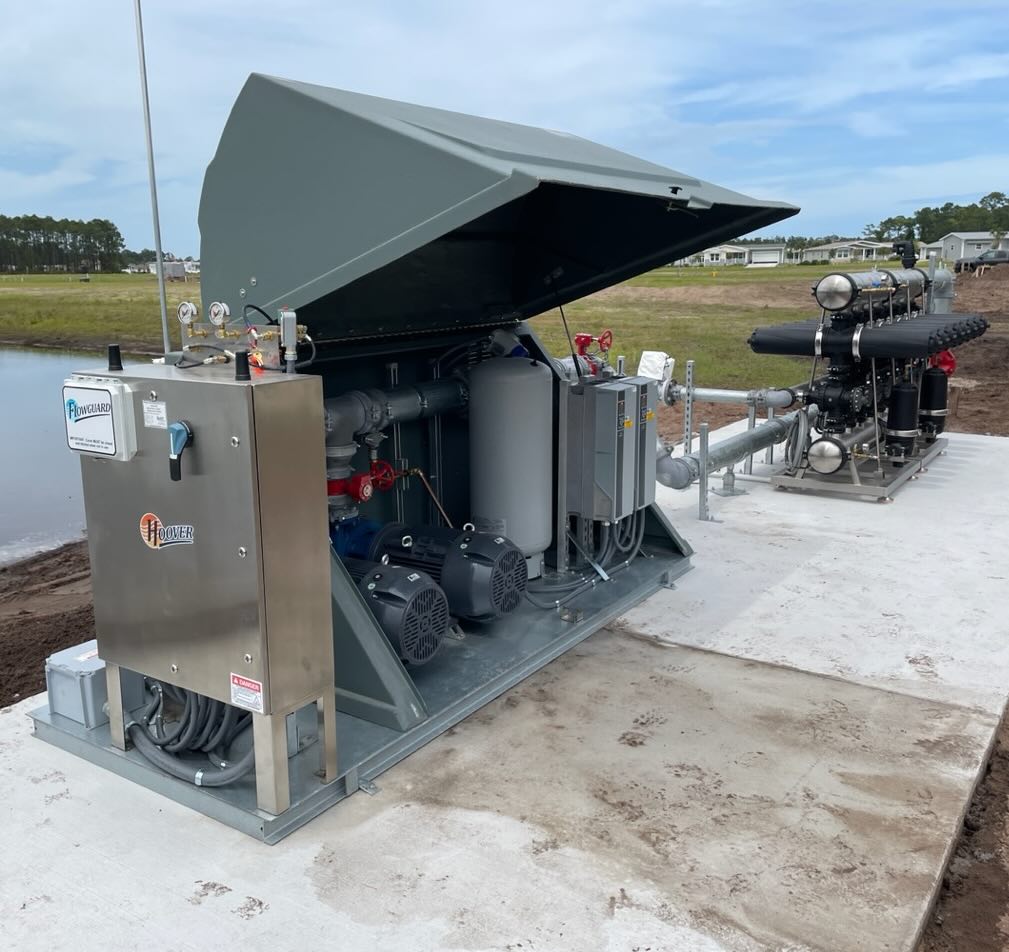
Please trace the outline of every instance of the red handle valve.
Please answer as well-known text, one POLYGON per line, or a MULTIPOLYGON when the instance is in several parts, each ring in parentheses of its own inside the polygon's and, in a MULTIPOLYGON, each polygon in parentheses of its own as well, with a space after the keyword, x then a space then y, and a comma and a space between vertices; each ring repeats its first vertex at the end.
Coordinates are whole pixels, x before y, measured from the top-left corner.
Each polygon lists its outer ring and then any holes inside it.
POLYGON ((329 496, 347 495, 358 502, 368 502, 374 494, 374 487, 371 475, 359 473, 347 479, 335 479, 327 480, 327 492, 329 496))
POLYGON ((381 491, 388 491, 392 489, 398 474, 393 467, 388 461, 380 460, 373 460, 371 464, 370 476, 375 488, 381 491))
POLYGON ((586 356, 591 345, 595 339, 591 334, 583 333, 576 333, 574 336, 574 344, 577 355, 582 356, 586 356))
POLYGON ((607 329, 602 332, 597 339, 598 344, 601 351, 607 352, 612 348, 613 342, 613 333, 611 329, 607 329))

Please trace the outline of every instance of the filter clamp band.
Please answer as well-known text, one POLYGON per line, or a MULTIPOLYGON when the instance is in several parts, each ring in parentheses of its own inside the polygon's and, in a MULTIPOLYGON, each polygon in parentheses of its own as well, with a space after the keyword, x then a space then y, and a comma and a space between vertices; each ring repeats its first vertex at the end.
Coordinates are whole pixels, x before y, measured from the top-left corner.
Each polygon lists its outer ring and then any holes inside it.
POLYGON ((856 359, 860 359, 860 336, 866 325, 864 324, 858 324, 855 329, 852 338, 852 354, 856 359))
POLYGON ((887 436, 898 437, 913 437, 917 436, 919 432, 918 429, 899 430, 887 428, 884 431, 887 436))
POLYGON ((822 356, 822 348, 823 328, 821 325, 816 331, 814 339, 814 356, 822 356))

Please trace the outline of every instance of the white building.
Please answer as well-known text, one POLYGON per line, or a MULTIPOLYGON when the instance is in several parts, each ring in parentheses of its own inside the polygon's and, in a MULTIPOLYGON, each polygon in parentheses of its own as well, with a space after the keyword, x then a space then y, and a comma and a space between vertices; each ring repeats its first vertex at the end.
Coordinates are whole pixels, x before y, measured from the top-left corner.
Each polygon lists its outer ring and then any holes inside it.
POLYGON ((837 241, 803 249, 801 261, 817 262, 824 261, 839 262, 887 259, 893 257, 892 242, 879 242, 866 239, 854 239, 837 241))
MULTIPOLYGON (((997 247, 991 231, 950 232, 938 239, 923 246, 923 254, 926 258, 929 253, 935 253, 939 259, 954 261, 959 258, 973 257, 991 248, 997 247)), ((1009 249, 1009 235, 1002 238, 998 245, 999 249, 1009 249)))
POLYGON ((748 245, 723 244, 707 249, 688 258, 676 261, 675 265, 714 266, 734 265, 743 266, 774 266, 784 263, 788 258, 785 245, 776 243, 746 244, 748 245))
MULTIPOLYGON (((185 280, 187 272, 184 261, 163 260, 163 272, 166 280, 185 280)), ((147 267, 149 273, 157 274, 157 262, 150 262, 147 267)))

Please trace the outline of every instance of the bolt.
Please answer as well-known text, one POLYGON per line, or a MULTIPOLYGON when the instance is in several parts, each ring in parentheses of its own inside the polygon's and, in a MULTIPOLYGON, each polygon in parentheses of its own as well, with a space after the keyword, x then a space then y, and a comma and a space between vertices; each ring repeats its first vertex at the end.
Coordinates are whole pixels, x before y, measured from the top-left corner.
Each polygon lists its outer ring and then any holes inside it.
POLYGON ((251 286, 255 287, 257 284, 257 280, 255 276, 250 277, 250 282, 251 286))
POLYGON ((246 296, 246 290, 245 288, 241 288, 239 292, 240 296, 240 297, 245 298, 246 296))
POLYGON ((178 672, 178 665, 174 663, 173 662, 170 666, 170 671, 174 674, 178 672))
POLYGON ((243 660, 244 660, 246 664, 251 664, 253 660, 252 654, 246 653, 243 660))
POLYGON ((150 401, 151 400, 157 400, 157 392, 153 390, 151 390, 149 394, 150 401))
POLYGON ((232 436, 230 440, 230 445, 235 448, 239 447, 240 443, 240 439, 236 436, 232 436))
POLYGON ((245 558, 247 555, 247 550, 244 546, 238 548, 238 554, 240 558, 245 558))

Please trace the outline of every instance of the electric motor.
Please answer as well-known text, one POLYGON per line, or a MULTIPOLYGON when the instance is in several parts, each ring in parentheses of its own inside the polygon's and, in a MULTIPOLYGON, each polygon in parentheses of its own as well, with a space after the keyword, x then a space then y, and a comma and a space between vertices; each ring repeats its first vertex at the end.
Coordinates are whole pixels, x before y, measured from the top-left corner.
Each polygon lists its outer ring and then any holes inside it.
POLYGON ((513 611, 519 606, 527 583, 526 561, 521 551, 505 537, 491 533, 436 527, 411 528, 402 524, 392 523, 382 528, 373 539, 367 556, 375 561, 387 557, 390 563, 417 569, 429 573, 440 585, 446 594, 452 613, 458 617, 474 621, 489 621, 513 611))
POLYGON ((427 573, 410 568, 349 558, 343 558, 343 562, 386 636, 403 661, 415 666, 431 660, 438 650, 450 624, 449 604, 444 592, 427 573))

